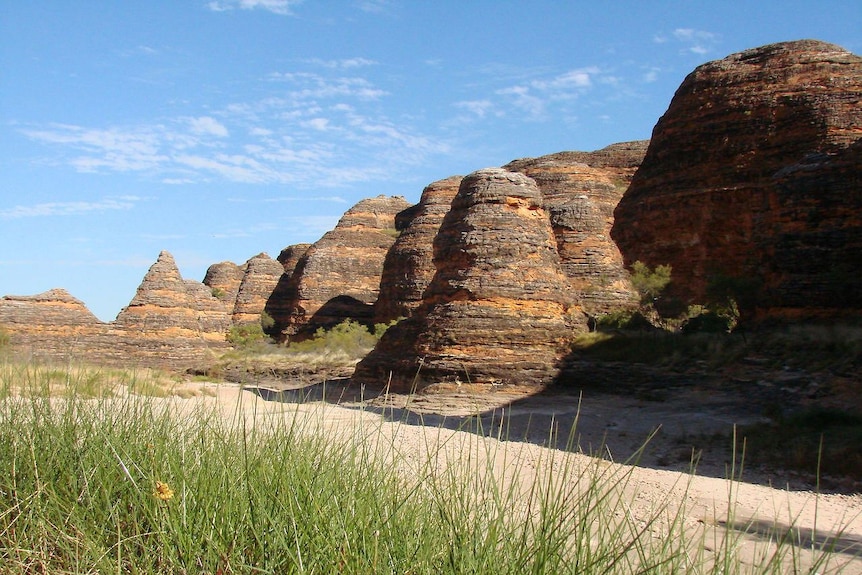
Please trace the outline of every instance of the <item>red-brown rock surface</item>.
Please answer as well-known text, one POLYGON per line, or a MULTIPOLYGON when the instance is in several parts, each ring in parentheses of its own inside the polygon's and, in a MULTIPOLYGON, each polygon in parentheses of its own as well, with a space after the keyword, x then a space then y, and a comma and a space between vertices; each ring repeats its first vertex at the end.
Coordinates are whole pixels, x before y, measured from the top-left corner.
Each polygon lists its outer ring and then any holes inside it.
POLYGON ((391 378, 392 388, 408 388, 415 380, 419 386, 442 381, 487 384, 521 383, 540 386, 552 380, 556 365, 577 329, 583 329, 583 315, 573 300, 567 278, 561 269, 549 216, 544 208, 542 195, 534 181, 524 175, 495 168, 477 171, 464 178, 434 241, 434 262, 437 270, 415 315, 390 328, 373 352, 358 364, 355 379, 384 385, 391 378))
POLYGON ((225 347, 225 335, 230 326, 230 319, 222 302, 212 295, 211 288, 201 283, 183 279, 171 254, 162 250, 157 260, 149 269, 130 304, 118 314, 114 326, 124 332, 119 336, 131 339, 136 352, 132 357, 146 358, 151 364, 163 360, 165 364, 187 362, 205 356, 207 348, 218 349, 225 347))
POLYGON ((301 258, 313 244, 301 243, 289 246, 283 249, 280 253, 277 259, 282 265, 285 273, 288 277, 292 275, 301 258))
POLYGON ((422 301, 422 295, 433 277, 436 270, 433 261, 433 241, 459 187, 463 176, 453 176, 428 185, 423 191, 419 203, 403 211, 396 216, 396 225, 400 233, 385 258, 380 286, 380 293, 375 305, 375 323, 387 323, 400 317, 409 317, 422 301))
POLYGON ((347 319, 370 323, 373 318, 373 305, 378 296, 384 259, 397 234, 395 222, 396 214, 409 207, 409 203, 402 197, 379 196, 374 198, 362 200, 344 214, 335 228, 327 233, 305 252, 297 264, 293 275, 275 290, 275 294, 266 305, 266 310, 275 320, 277 330, 289 337, 304 337, 320 327, 331 327, 347 319))
POLYGON ((88 344, 106 334, 108 328, 94 316, 81 301, 75 298, 63 289, 53 289, 46 292, 31 296, 6 296, 0 299, 0 324, 10 334, 12 346, 27 354, 43 358, 61 358, 88 353, 88 344))
POLYGON ((236 298, 231 321, 236 325, 259 323, 266 305, 284 271, 282 264, 265 253, 261 253, 248 260, 243 267, 244 273, 236 298))
POLYGON ((834 45, 808 40, 763 46, 702 65, 686 78, 655 128, 647 154, 630 187, 616 209, 612 234, 629 264, 639 259, 650 265, 669 264, 673 267, 672 293, 687 302, 703 302, 712 277, 731 278, 748 286, 746 297, 764 315, 794 315, 862 308, 862 290, 858 290, 861 227, 858 142, 862 133, 862 58, 834 45))
POLYGON ((245 273, 245 268, 238 265, 232 262, 226 261, 211 265, 208 269, 203 280, 203 284, 209 287, 213 296, 217 299, 223 302, 228 313, 232 313, 236 301, 237 295, 245 273))
POLYGON ((555 234, 563 270, 568 277, 586 312, 592 315, 600 315, 611 311, 637 306, 638 299, 616 244, 610 238, 614 209, 628 186, 647 149, 648 140, 615 144, 594 152, 564 152, 541 157, 516 160, 503 167, 509 170, 523 173, 534 179, 542 192, 555 234))
POLYGON ((230 318, 224 303, 213 297, 210 287, 198 282, 182 279, 172 256, 163 251, 144 278, 131 303, 121 311, 115 322, 102 323, 82 303, 60 288, 34 296, 7 296, 0 300, 0 323, 10 333, 13 347, 20 352, 46 359, 69 359, 113 365, 179 368, 194 365, 209 357, 211 352, 226 348, 225 335, 230 325, 230 318))

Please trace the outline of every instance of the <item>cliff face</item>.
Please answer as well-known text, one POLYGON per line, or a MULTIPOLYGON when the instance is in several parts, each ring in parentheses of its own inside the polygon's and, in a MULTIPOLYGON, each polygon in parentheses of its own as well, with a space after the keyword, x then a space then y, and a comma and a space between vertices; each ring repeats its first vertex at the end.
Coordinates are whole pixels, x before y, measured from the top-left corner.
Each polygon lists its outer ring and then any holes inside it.
POLYGON ((862 269, 859 265, 860 224, 858 208, 860 201, 858 141, 862 134, 862 58, 833 45, 815 41, 798 41, 764 46, 700 66, 685 79, 654 131, 646 156, 616 211, 612 234, 629 264, 639 259, 650 265, 670 264, 673 269, 672 294, 687 302, 704 302, 710 281, 726 277, 747 285, 748 315, 757 311, 762 315, 802 315, 862 307, 862 291, 855 289, 862 269))
POLYGON ((361 201, 345 213, 336 227, 311 246, 299 260, 291 277, 283 278, 266 305, 266 311, 275 319, 277 331, 295 339, 309 335, 320 327, 331 327, 347 319, 368 323, 373 320, 373 305, 378 296, 384 259, 397 234, 395 220, 396 214, 409 207, 409 203, 402 197, 379 196, 361 201))
POLYGON ((561 269, 549 216, 543 206, 542 195, 534 181, 523 175, 499 169, 483 169, 464 178, 433 242, 435 273, 414 316, 390 328, 373 352, 357 366, 355 379, 385 384, 391 372, 393 388, 408 388, 418 375, 418 382, 469 382, 477 384, 520 383, 540 386, 552 380, 556 365, 576 329, 583 329, 583 317, 572 298, 568 282, 561 269))
POLYGON ((537 158, 516 160, 503 167, 509 170, 523 173, 534 179, 542 192, 554 231, 563 270, 587 313, 599 315, 615 310, 637 306, 638 298, 624 266, 622 256, 610 236, 614 209, 628 186, 647 149, 647 140, 613 145, 595 152, 564 152, 537 158))
POLYGON ((231 324, 223 302, 214 297, 210 288, 201 283, 183 279, 171 254, 163 250, 145 276, 130 304, 119 313, 113 325, 118 330, 117 337, 134 349, 132 356, 144 359, 149 363, 175 364, 194 361, 204 356, 208 348, 216 349, 225 347, 225 335, 231 324))
POLYGON ((31 296, 6 296, 0 299, 0 324, 10 333, 12 346, 37 357, 52 357, 61 358, 87 352, 89 344, 107 335, 107 327, 94 316, 81 301, 75 298, 63 289, 53 289, 40 294, 31 296))
POLYGON ((203 281, 203 284, 210 288, 212 295, 224 304, 227 313, 232 313, 236 301, 237 295, 245 273, 245 267, 239 266, 232 262, 227 261, 214 264, 208 268, 203 281))
POLYGON ((225 335, 230 325, 230 317, 224 304, 213 296, 209 286, 182 278, 171 255, 163 251, 144 278, 131 303, 121 311, 114 323, 102 323, 82 303, 63 290, 56 289, 34 296, 8 296, 0 300, 0 323, 10 332, 14 348, 44 359, 63 359, 72 357, 92 362, 126 366, 138 365, 175 368, 188 367, 208 358, 210 353, 226 348, 225 335))
POLYGON ((261 253, 247 261, 243 267, 244 273, 236 297, 232 314, 232 322, 236 325, 259 323, 267 302, 284 272, 282 264, 265 253, 261 253))
POLYGON ((400 317, 409 317, 422 301, 422 296, 436 271, 433 260, 433 241, 438 231, 462 180, 462 176, 454 176, 429 184, 423 191, 419 203, 396 215, 396 225, 400 233, 386 255, 381 278, 379 296, 375 304, 375 323, 387 323, 400 317))

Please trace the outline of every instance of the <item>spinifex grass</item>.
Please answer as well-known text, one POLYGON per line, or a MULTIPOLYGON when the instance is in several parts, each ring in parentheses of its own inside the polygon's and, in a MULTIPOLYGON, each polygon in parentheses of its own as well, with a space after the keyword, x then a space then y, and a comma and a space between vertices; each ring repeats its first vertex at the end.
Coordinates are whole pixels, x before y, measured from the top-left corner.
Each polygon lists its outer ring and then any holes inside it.
MULTIPOLYGON (((756 565, 744 566, 736 560, 738 534, 725 534, 719 556, 704 550, 704 534, 685 525, 682 506, 659 500, 646 514, 632 511, 631 469, 536 446, 508 449, 501 430, 498 439, 440 429, 425 430, 426 444, 407 448, 398 440, 407 425, 391 429, 369 418, 358 418, 355 428, 325 435, 318 419, 298 417, 298 409, 257 411, 239 403, 229 413, 212 399, 185 401, 128 395, 90 399, 73 394, 60 399, 36 395, 9 394, 0 404, 0 571, 12 573, 677 573, 785 572, 801 566, 792 545, 781 541, 773 555, 756 565)), ((829 565, 815 558, 818 568, 829 565)))

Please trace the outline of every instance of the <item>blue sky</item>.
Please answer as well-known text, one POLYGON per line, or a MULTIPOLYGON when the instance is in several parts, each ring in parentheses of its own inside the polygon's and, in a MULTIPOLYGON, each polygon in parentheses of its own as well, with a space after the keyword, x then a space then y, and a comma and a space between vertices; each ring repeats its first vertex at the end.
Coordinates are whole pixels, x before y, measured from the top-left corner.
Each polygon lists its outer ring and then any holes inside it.
POLYGON ((400 195, 415 203, 426 183, 524 157, 569 150, 593 150, 615 142, 647 138, 683 78, 698 64, 770 42, 807 38, 826 40, 862 54, 862 8, 857 1, 608 2, 441 0, 105 0, 10 2, 0 4, 0 294, 28 295, 63 286, 108 322, 129 302, 146 271, 163 248, 173 253, 185 278, 201 280, 209 264, 226 260, 241 263, 263 250, 274 257, 288 244, 317 241, 353 203, 379 194, 400 195))

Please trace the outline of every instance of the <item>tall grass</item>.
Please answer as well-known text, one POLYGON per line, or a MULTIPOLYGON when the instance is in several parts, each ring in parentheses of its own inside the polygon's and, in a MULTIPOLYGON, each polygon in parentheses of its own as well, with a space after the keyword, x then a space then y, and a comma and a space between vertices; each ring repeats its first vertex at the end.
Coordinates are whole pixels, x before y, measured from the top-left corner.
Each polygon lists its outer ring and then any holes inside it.
POLYGON ((427 431, 424 446, 402 445, 399 432, 365 417, 342 433, 324 433, 319 420, 298 418, 298 412, 258 411, 256 405, 237 404, 227 412, 211 398, 185 402, 133 395, 88 397, 71 391, 61 398, 9 391, 0 404, 0 571, 11 573, 729 573, 780 573, 814 569, 828 573, 830 550, 800 552, 792 543, 775 541, 759 564, 743 564, 737 556, 741 534, 729 532, 711 552, 704 530, 685 523, 684 505, 668 498, 637 514, 630 484, 633 469, 552 450, 504 449, 498 440, 440 429, 427 431))

